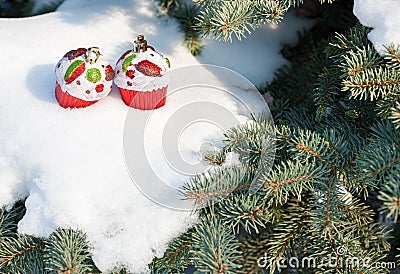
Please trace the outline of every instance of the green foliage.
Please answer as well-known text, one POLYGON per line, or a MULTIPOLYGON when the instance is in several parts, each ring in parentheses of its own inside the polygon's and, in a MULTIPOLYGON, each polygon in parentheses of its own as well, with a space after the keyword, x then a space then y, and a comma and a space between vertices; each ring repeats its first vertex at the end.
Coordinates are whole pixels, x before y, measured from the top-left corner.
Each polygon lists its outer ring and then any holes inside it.
POLYGON ((249 188, 248 180, 246 180, 246 169, 235 167, 217 167, 216 169, 194 177, 182 187, 182 190, 188 199, 193 199, 197 205, 211 204, 216 201, 220 201, 233 191, 239 188, 249 188))
POLYGON ((194 245, 199 249, 194 251, 194 265, 200 273, 213 273, 217 274, 220 273, 235 274, 237 270, 240 266, 236 262, 240 255, 240 252, 238 251, 239 243, 231 232, 230 228, 222 223, 220 219, 210 215, 209 217, 202 220, 196 228, 196 233, 193 234, 194 245))
POLYGON ((63 0, 53 1, 50 3, 45 5, 40 9, 33 14, 34 1, 30 0, 0 0, 0 17, 6 17, 11 18, 24 17, 41 14, 47 13, 57 10, 58 6, 62 4, 63 0))
MULTIPOLYGON (((197 29, 202 32, 204 36, 210 36, 218 40, 231 41, 233 36, 240 40, 248 35, 261 24, 277 24, 281 22, 283 17, 290 7, 299 7, 303 2, 303 0, 233 0, 229 1, 225 0, 196 0, 194 1, 201 9, 200 15, 197 18, 198 22, 197 29)), ((331 3, 335 0, 320 0, 319 3, 331 3)))
POLYGON ((164 257, 160 258, 156 258, 150 265, 150 269, 154 274, 159 273, 182 273, 189 265, 193 264, 192 255, 194 253, 199 249, 195 244, 193 236, 195 232, 191 229, 169 243, 164 257))
POLYGON ((11 0, 13 1, 0 0, 0 17, 14 18, 19 17, 23 17, 28 16, 30 15, 32 10, 33 4, 31 1, 21 0, 11 0))
MULTIPOLYGON (((391 46, 383 58, 376 52, 367 37, 369 30, 359 24, 346 10, 351 10, 351 4, 341 1, 332 5, 336 11, 341 7, 345 8, 341 14, 333 12, 325 5, 322 10, 324 19, 314 29, 300 37, 300 45, 293 48, 285 47, 282 54, 292 62, 278 70, 274 81, 267 86, 265 91, 270 93, 274 99, 272 109, 277 127, 273 126, 258 118, 244 125, 229 130, 225 135, 226 148, 205 158, 219 168, 198 176, 183 188, 187 198, 192 199, 216 197, 201 205, 209 206, 197 212, 201 217, 211 221, 206 226, 221 225, 221 233, 228 227, 239 243, 238 250, 242 256, 229 256, 239 268, 236 273, 261 273, 287 270, 278 268, 280 257, 289 258, 294 256, 299 259, 313 257, 318 261, 318 268, 306 269, 294 269, 300 273, 388 273, 391 269, 376 269, 354 264, 349 270, 344 264, 347 258, 370 258, 370 263, 394 260, 399 244, 395 237, 400 233, 398 222, 400 207, 399 173, 400 169, 400 133, 394 120, 391 124, 390 119, 397 102, 398 48, 391 46), (229 151, 238 154, 245 174, 235 173, 223 166, 224 157, 229 151), (258 181, 261 189, 253 195, 249 193, 244 183, 258 181), (260 151, 276 151, 275 160, 261 157, 260 151), (271 259, 265 267, 261 267, 256 261, 266 255, 271 259), (322 260, 328 257, 336 258, 335 264, 330 264, 322 260), (334 21, 330 21, 328 14, 337 14, 334 21), (387 227, 380 221, 385 218, 387 227)), ((242 36, 252 28, 250 18, 257 13, 253 10, 248 13, 236 1, 197 1, 205 8, 201 16, 208 20, 208 33, 227 40, 233 33, 242 36), (239 24, 231 26, 231 30, 220 34, 217 29, 222 26, 223 19, 236 17, 247 22, 245 27, 239 24), (214 19, 213 11, 207 9, 208 5, 219 13, 214 19)), ((204 232, 204 222, 200 223, 201 230, 194 230, 193 238, 211 242, 221 239, 212 231, 204 232)), ((211 258, 213 253, 206 246, 199 246, 191 257, 195 261, 204 257, 206 251, 211 258)), ((215 265, 202 266, 200 273, 215 273, 215 265)))
POLYGON ((199 22, 197 26, 204 34, 206 36, 210 34, 217 39, 226 41, 228 40, 232 41, 232 35, 234 35, 240 40, 252 31, 261 23, 271 23, 278 24, 282 19, 284 14, 290 6, 290 3, 286 1, 275 0, 267 1, 236 0, 232 1, 219 1, 212 0, 208 1, 197 1, 197 3, 201 5, 202 9, 198 18, 199 22))
POLYGON ((41 239, 31 236, 23 235, 19 235, 15 237, 9 237, 2 239, 0 247, 0 268, 3 272, 8 273, 43 273, 43 242, 41 239))
POLYGON ((176 10, 172 10, 168 13, 177 20, 179 24, 180 31, 184 33, 184 43, 189 50, 194 56, 199 55, 204 47, 201 41, 200 33, 194 29, 195 23, 195 17, 199 14, 199 9, 193 5, 184 3, 180 4, 176 10))
POLYGON ((55 271, 58 273, 67 273, 76 274, 87 273, 93 271, 93 265, 90 261, 91 256, 89 252, 86 237, 82 232, 69 229, 58 229, 46 240, 45 249, 45 269, 49 271, 55 271))
POLYGON ((183 42, 189 50, 194 56, 199 55, 204 47, 201 41, 200 33, 194 28, 195 24, 195 19, 199 12, 199 8, 193 5, 194 4, 189 4, 180 0, 159 0, 159 4, 162 9, 170 16, 176 19, 179 24, 179 30, 184 33, 184 38, 183 42))
POLYGON ((25 212, 25 209, 22 202, 18 202, 10 211, 6 211, 5 208, 0 209, 0 269, 1 273, 14 273, 18 274, 29 273, 43 273, 43 251, 44 243, 42 239, 36 237, 25 235, 19 235, 17 232, 17 224, 23 216, 25 212))
POLYGON ((60 0, 54 1, 54 0, 49 3, 45 5, 35 12, 35 15, 43 14, 55 11, 64 1, 65 0, 60 0))
POLYGON ((179 7, 181 4, 180 0, 159 0, 160 3, 158 4, 162 7, 168 10, 174 9, 175 8, 179 8, 179 7))
POLYGON ((68 229, 58 229, 46 239, 32 236, 18 234, 17 229, 17 224, 22 218, 25 212, 25 208, 22 201, 15 204, 13 208, 9 211, 4 208, 0 208, 0 272, 10 274, 20 274, 33 273, 37 274, 44 273, 63 273, 67 274, 92 273, 99 273, 99 272, 92 261, 85 235, 81 232, 68 229))
MULTIPOLYGON (((300 44, 294 47, 285 46, 281 53, 291 62, 277 71, 275 78, 265 89, 274 99, 271 108, 275 121, 275 126, 265 116, 257 117, 245 124, 231 129, 225 133, 225 146, 222 150, 206 152, 203 159, 213 166, 208 172, 196 176, 183 186, 182 192, 186 199, 192 199, 199 207, 196 211, 200 220, 193 227, 170 242, 163 257, 155 259, 149 266, 153 273, 181 273, 193 265, 199 273, 274 273, 278 272, 319 273, 389 273, 389 268, 370 268, 363 265, 344 265, 348 258, 370 258, 370 264, 399 259, 400 253, 400 176, 400 96, 399 85, 400 51, 398 46, 389 45, 383 57, 376 52, 367 37, 369 29, 360 25, 351 14, 351 1, 338 1, 321 7, 322 19, 312 30, 300 36, 300 44), (317 267, 286 269, 280 267, 281 258, 293 258, 300 260, 312 257, 316 260, 317 267), (237 156, 240 163, 227 164, 228 154, 237 156), (258 264, 264 257, 268 257, 266 266, 258 264), (333 262, 326 262, 325 258, 335 258, 333 262), (260 189, 254 191, 253 185, 260 189)), ((0 212, 0 271, 6 273, 44 273, 44 270, 62 273, 98 273, 90 257, 89 249, 85 236, 79 231, 59 229, 46 239, 17 234, 17 223, 24 214, 23 203, 18 203, 9 212, 3 208, 0 212)), ((249 1, 197 0, 200 7, 200 27, 207 33, 228 41, 234 34, 240 39, 259 24, 265 22, 278 22, 288 7, 300 5, 302 1, 249 1)), ((171 13, 183 8, 175 15, 186 31, 191 32, 196 12, 175 0, 162 0, 161 4, 171 13)), ((128 273, 123 269, 116 269, 113 273, 128 273)))
MULTIPOLYGON (((201 37, 209 36, 218 40, 231 41, 233 36, 240 40, 244 38, 262 24, 279 24, 290 7, 298 7, 302 5, 303 0, 236 0, 229 1, 225 0, 194 0, 195 5, 189 4, 180 0, 159 0, 160 7, 165 10, 172 17, 176 19, 179 23, 180 30, 184 33, 184 43, 193 55, 199 55, 204 47, 201 41, 201 37)), ((331 3, 335 0, 320 0, 320 3, 331 3)))

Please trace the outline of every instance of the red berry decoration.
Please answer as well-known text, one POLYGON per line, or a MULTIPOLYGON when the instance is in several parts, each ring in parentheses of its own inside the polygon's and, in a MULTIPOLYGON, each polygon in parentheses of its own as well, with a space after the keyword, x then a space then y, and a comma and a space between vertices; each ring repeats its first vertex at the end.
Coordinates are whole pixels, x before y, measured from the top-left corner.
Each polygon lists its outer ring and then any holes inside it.
POLYGON ((105 77, 106 81, 110 81, 114 79, 114 77, 115 73, 113 69, 109 64, 105 69, 105 77))
POLYGON ((77 58, 79 56, 83 54, 86 54, 87 50, 86 48, 79 48, 76 50, 72 50, 65 54, 65 55, 63 56, 68 58, 68 60, 72 60, 77 58))
POLYGON ((76 52, 76 50, 72 50, 70 51, 63 56, 68 58, 68 60, 72 60, 76 58, 75 56, 76 52))
POLYGON ((133 79, 135 77, 134 73, 135 75, 135 71, 133 70, 129 70, 126 72, 126 76, 130 78, 131 79, 133 79))
POLYGON ((135 65, 135 67, 138 71, 147 76, 156 77, 160 76, 161 70, 161 68, 155 64, 147 60, 144 60, 135 65))
POLYGON ((104 89, 104 85, 102 84, 100 84, 95 87, 97 88, 95 88, 97 93, 99 93, 103 91, 104 89))
POLYGON ((86 48, 78 48, 76 51, 76 57, 80 56, 81 55, 86 54, 87 50, 86 48))

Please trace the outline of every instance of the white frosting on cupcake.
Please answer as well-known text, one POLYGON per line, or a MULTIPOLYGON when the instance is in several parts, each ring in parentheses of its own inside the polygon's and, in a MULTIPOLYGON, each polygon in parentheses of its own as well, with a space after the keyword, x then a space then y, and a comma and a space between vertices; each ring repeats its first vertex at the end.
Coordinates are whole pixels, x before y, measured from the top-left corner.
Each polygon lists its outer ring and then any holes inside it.
POLYGON ((55 69, 56 79, 60 85, 63 92, 67 92, 68 94, 80 99, 87 101, 97 101, 107 96, 111 90, 113 77, 114 73, 112 68, 102 55, 99 55, 97 61, 93 62, 86 60, 86 56, 85 53, 79 54, 83 49, 78 49, 78 52, 72 51, 66 54, 58 63, 55 69))
POLYGON ((139 52, 127 51, 116 64, 114 81, 117 86, 124 89, 146 92, 150 92, 166 86, 168 85, 170 79, 168 74, 169 66, 169 61, 149 46, 145 52, 139 52))

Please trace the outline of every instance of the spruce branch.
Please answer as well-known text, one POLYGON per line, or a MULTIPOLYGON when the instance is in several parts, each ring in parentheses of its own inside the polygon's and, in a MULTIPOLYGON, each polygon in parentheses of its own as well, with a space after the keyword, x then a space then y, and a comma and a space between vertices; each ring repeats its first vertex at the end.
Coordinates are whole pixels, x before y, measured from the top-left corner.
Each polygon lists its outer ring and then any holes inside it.
POLYGON ((181 0, 159 0, 159 4, 161 8, 165 10, 168 15, 174 18, 178 21, 180 31, 184 33, 184 40, 183 42, 189 50, 194 56, 200 54, 204 46, 201 41, 200 33, 195 29, 195 19, 199 12, 199 8, 191 4, 184 2, 182 4, 181 0))
POLYGON ((194 243, 198 250, 194 252, 194 264, 197 270, 201 273, 232 274, 236 274, 240 266, 237 262, 240 256, 239 247, 239 243, 231 232, 231 229, 222 223, 220 219, 211 215, 201 221, 199 225, 196 228, 194 235, 194 243))
POLYGON ((397 172, 400 168, 400 152, 397 146, 393 145, 378 146, 376 145, 380 143, 374 143, 365 147, 360 154, 359 158, 356 162, 356 173, 358 176, 354 179, 354 183, 359 184, 365 189, 368 188, 376 188, 380 186, 385 184, 386 177, 397 172))
POLYGON ((17 224, 22 218, 25 213, 24 201, 19 201, 10 209, 12 210, 7 211, 5 207, 0 208, 0 243, 2 239, 3 239, 11 237, 17 237, 17 224))
POLYGON ((360 130, 354 123, 350 122, 342 117, 340 118, 329 117, 329 119, 327 119, 316 127, 316 131, 322 135, 326 140, 333 151, 338 160, 337 164, 340 168, 340 170, 345 170, 348 172, 351 168, 354 162, 354 160, 358 155, 359 150, 364 146, 366 142, 361 135, 360 130))
POLYGON ((400 169, 395 173, 391 174, 391 175, 387 180, 380 193, 378 198, 384 203, 380 209, 380 212, 384 214, 386 213, 386 218, 394 217, 394 222, 398 222, 397 221, 400 215, 400 184, 399 186, 400 178, 400 169))
POLYGON ((46 270, 66 274, 81 274, 91 272, 95 267, 90 263, 91 255, 88 250, 89 249, 86 237, 84 233, 70 229, 58 229, 46 240, 45 249, 45 266, 46 270))
POLYGON ((366 47, 357 48, 355 51, 350 51, 346 54, 343 55, 343 59, 342 63, 337 66, 342 69, 343 73, 339 78, 344 78, 348 76, 350 77, 359 74, 368 70, 372 68, 378 68, 382 63, 382 59, 380 55, 374 50, 369 43, 366 47))
POLYGON ((399 129, 400 127, 400 102, 398 101, 399 97, 396 97, 396 105, 390 109, 391 111, 391 113, 389 119, 391 119, 395 125, 396 129, 399 129))
POLYGON ((158 4, 163 8, 164 8, 168 10, 171 10, 179 8, 181 4, 180 0, 159 0, 160 3, 158 4))
POLYGON ((347 32, 343 33, 336 33, 329 45, 325 50, 325 54, 333 59, 335 63, 341 64, 342 60, 342 55, 352 51, 356 51, 361 48, 362 48, 366 45, 370 44, 367 34, 368 36, 369 29, 358 23, 355 26, 350 28, 347 32))
POLYGON ((271 231, 269 230, 263 230, 259 236, 258 234, 256 239, 250 236, 247 236, 241 239, 240 246, 240 250, 242 255, 239 259, 240 264, 243 266, 237 273, 244 274, 265 274, 266 272, 265 268, 259 265, 265 262, 261 262, 260 258, 265 257, 266 249, 269 239, 271 231))
MULTIPOLYGON (((390 248, 390 244, 387 241, 388 235, 388 231, 384 226, 383 228, 376 224, 371 224, 367 225, 356 225, 352 227, 347 227, 347 229, 343 229, 343 232, 352 233, 350 234, 355 238, 362 244, 363 250, 370 251, 374 252, 381 255, 386 255, 390 248)), ((382 259, 385 257, 383 256, 380 258, 382 259)))
POLYGON ((290 254, 290 251, 295 249, 295 242, 305 231, 301 230, 305 227, 304 226, 309 220, 309 209, 298 201, 292 200, 288 205, 284 212, 283 218, 279 224, 274 228, 266 242, 266 251, 270 260, 268 263, 272 263, 273 264, 268 264, 269 272, 272 273, 277 269, 279 270, 279 259, 285 257, 290 254))
POLYGON ((386 47, 386 53, 384 57, 388 65, 391 69, 400 69, 400 46, 392 44, 388 47, 386 47))
MULTIPOLYGON (((386 121, 379 121, 371 127, 371 139, 372 141, 378 143, 380 147, 381 146, 393 145, 397 147, 398 148, 400 148, 400 131, 395 129, 393 125, 390 122, 386 121)), ((373 145, 373 143, 370 144, 373 145)))
POLYGON ((337 72, 336 74, 335 71, 324 68, 322 72, 318 76, 315 88, 313 92, 314 101, 318 107, 316 114, 316 118, 320 123, 324 119, 331 115, 332 108, 334 108, 336 102, 335 98, 339 96, 340 88, 337 72))
POLYGON ((307 130, 315 130, 317 126, 316 120, 315 116, 300 109, 296 108, 291 108, 285 113, 280 122, 281 122, 281 126, 285 126, 289 128, 301 128, 307 130))
POLYGON ((388 69, 384 67, 381 67, 364 70, 366 71, 361 71, 357 74, 349 76, 348 78, 343 81, 343 85, 342 92, 350 92, 351 98, 364 100, 368 100, 373 101, 386 96, 392 89, 398 89, 400 86, 400 73, 397 71, 388 69))
POLYGON ((275 166, 274 170, 265 174, 264 173, 260 179, 264 182, 264 187, 260 193, 264 194, 271 204, 278 205, 283 205, 293 196, 300 200, 304 191, 311 191, 314 189, 313 185, 327 179, 331 171, 326 165, 313 162, 305 163, 299 162, 287 161, 278 166, 275 166))
POLYGON ((282 21, 283 17, 283 16, 287 11, 289 9, 290 5, 284 1, 276 0, 272 0, 268 1, 258 1, 258 2, 255 7, 256 17, 256 21, 258 24, 267 23, 274 24, 278 24, 282 21))
POLYGON ((230 167, 216 167, 216 168, 203 174, 198 175, 194 177, 187 183, 183 185, 182 190, 186 198, 194 200, 197 205, 208 205, 216 201, 220 201, 232 192, 236 190, 247 189, 249 188, 252 181, 249 175, 244 168, 230 167))
MULTIPOLYGON (((210 35, 218 40, 231 41, 233 35, 239 40, 245 37, 262 24, 279 24, 290 7, 299 7, 303 2, 303 0, 215 0, 193 0, 202 9, 199 16, 197 17, 198 21, 197 27, 206 36, 210 35)), ((320 0, 319 3, 331 3, 335 0, 320 0)))
POLYGON ((343 203, 338 204, 338 209, 344 213, 342 217, 346 224, 345 227, 350 223, 360 226, 367 225, 373 222, 375 213, 371 209, 371 208, 357 198, 352 196, 348 197, 341 196, 341 200, 343 203))
POLYGON ((208 162, 210 165, 221 166, 223 165, 226 159, 226 154, 225 150, 219 150, 217 151, 209 151, 204 154, 203 160, 208 162))
POLYGON ((305 162, 311 159, 319 161, 328 166, 333 172, 336 168, 337 155, 335 155, 335 151, 331 145, 330 142, 325 139, 319 134, 308 130, 298 129, 293 129, 284 126, 279 128, 277 135, 278 140, 281 140, 284 147, 291 151, 295 157, 295 158, 305 162))
POLYGON ((193 254, 197 248, 193 245, 194 237, 194 231, 195 230, 191 229, 171 241, 168 245, 167 249, 164 254, 162 258, 155 258, 149 267, 152 273, 183 273, 188 266, 192 264, 193 254))
POLYGON ((195 18, 199 13, 199 8, 193 5, 194 4, 180 3, 182 4, 176 5, 176 9, 170 9, 169 15, 175 18, 179 22, 179 26, 180 30, 184 33, 184 43, 191 53, 195 56, 200 55, 204 46, 201 41, 200 33, 195 29, 195 18))
MULTIPOLYGON (((400 102, 400 89, 395 88, 390 91, 385 97, 379 100, 378 100, 377 104, 378 114, 383 118, 387 118, 395 120, 397 119, 393 119, 393 114, 396 113, 396 109, 398 109, 398 105, 400 102)), ((394 121, 392 122, 396 125, 398 122, 394 121)))
POLYGON ((250 0, 246 0, 240 1, 234 0, 232 1, 218 1, 211 6, 203 5, 203 9, 198 17, 197 30, 202 31, 204 36, 207 36, 211 34, 217 39, 227 41, 227 40, 232 41, 232 35, 234 34, 238 40, 245 37, 246 33, 250 33, 254 29, 253 20, 253 16, 255 12, 254 2, 250 0))
POLYGON ((340 218, 342 214, 338 208, 341 203, 338 186, 333 180, 326 182, 321 182, 318 189, 317 189, 314 202, 311 205, 311 210, 312 222, 315 229, 320 232, 323 237, 329 240, 332 250, 336 247, 336 240, 334 236, 337 226, 340 222, 340 218))
POLYGON ((44 244, 43 240, 32 236, 24 235, 19 235, 16 237, 10 237, 2 239, 0 243, 0 269, 5 273, 14 273, 18 274, 33 273, 44 273, 43 258, 43 248, 44 244))
POLYGON ((234 232, 238 234, 242 228, 248 233, 251 234, 252 232, 259 233, 261 229, 265 228, 268 222, 270 222, 272 218, 272 213, 268 205, 266 205, 266 200, 262 196, 256 195, 249 195, 241 192, 239 195, 231 195, 219 203, 215 205, 216 209, 216 214, 222 216, 221 220, 223 221, 226 226, 231 227, 234 232))
POLYGON ((269 167, 274 159, 276 147, 275 146, 276 137, 275 132, 275 128, 271 122, 263 116, 259 116, 245 124, 232 128, 224 134, 225 138, 224 142, 227 144, 224 150, 234 152, 238 154, 243 165, 255 168, 269 167))

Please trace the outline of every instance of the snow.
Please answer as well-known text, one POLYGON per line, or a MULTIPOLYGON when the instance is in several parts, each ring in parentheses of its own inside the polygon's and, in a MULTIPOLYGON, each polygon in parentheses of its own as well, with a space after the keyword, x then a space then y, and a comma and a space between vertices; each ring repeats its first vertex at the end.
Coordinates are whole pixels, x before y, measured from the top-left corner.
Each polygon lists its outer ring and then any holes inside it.
POLYGON ((263 24, 253 32, 240 42, 235 39, 233 43, 213 40, 205 40, 205 48, 202 53, 197 59, 202 63, 220 65, 233 70, 243 75, 256 85, 257 87, 262 86, 273 79, 274 72, 287 62, 280 53, 283 44, 289 44, 294 45, 297 40, 299 30, 308 29, 314 24, 314 20, 300 20, 294 16, 294 11, 289 11, 283 20, 279 25, 267 24, 263 24))
POLYGON ((201 80, 231 88, 234 96, 211 88, 188 88, 170 95, 164 108, 149 113, 130 109, 124 105, 115 87, 107 98, 86 109, 66 110, 59 107, 54 97, 55 78, 54 66, 66 51, 82 47, 99 46, 102 53, 113 66, 120 55, 129 48, 135 35, 143 33, 153 46, 170 59, 173 67, 180 68, 201 63, 210 63, 227 66, 242 73, 256 85, 261 85, 272 78, 274 70, 286 61, 278 54, 281 43, 296 42, 297 30, 312 26, 312 21, 295 19, 292 13, 286 18, 281 31, 279 27, 263 26, 242 43, 225 44, 214 41, 208 41, 203 55, 196 59, 181 44, 181 35, 174 20, 155 16, 154 2, 142 0, 120 0, 116 1, 96 0, 66 0, 56 12, 23 19, 0 19, 1 50, 0 63, 5 65, 0 80, 0 205, 10 205, 18 199, 28 196, 26 203, 27 212, 19 224, 19 232, 40 236, 47 236, 58 227, 78 228, 87 233, 96 265, 104 272, 118 265, 124 265, 133 273, 145 272, 153 257, 162 255, 168 242, 195 223, 197 218, 188 211, 176 210, 152 202, 136 188, 134 183, 146 187, 148 175, 144 170, 150 166, 166 185, 177 187, 191 177, 173 169, 165 161, 161 134, 169 121, 185 122, 186 117, 196 118, 198 113, 213 114, 223 126, 200 122, 186 127, 180 136, 176 151, 187 163, 203 169, 208 168, 199 162, 199 153, 209 144, 221 146, 223 129, 236 123, 242 123, 249 119, 249 113, 242 105, 249 105, 256 113, 267 109, 259 94, 230 86, 230 80, 216 77, 211 67, 205 67, 178 70, 183 76, 171 84, 170 92, 183 83, 176 83, 184 79, 189 84, 201 80), (210 112, 195 103, 209 103, 228 111, 231 119, 226 119, 217 112, 210 112), (123 146, 126 140, 136 149, 142 147, 147 158, 141 155, 137 157, 123 146), (144 139, 125 139, 131 135, 144 139), (134 171, 128 166, 135 163, 134 171), (144 124, 145 130, 138 128, 144 124))
POLYGON ((364 26, 374 28, 368 35, 369 40, 373 43, 376 50, 382 54, 384 53, 385 48, 393 44, 400 44, 400 34, 399 30, 400 26, 400 1, 396 0, 380 0, 379 2, 372 0, 354 0, 354 8, 353 12, 364 26))

